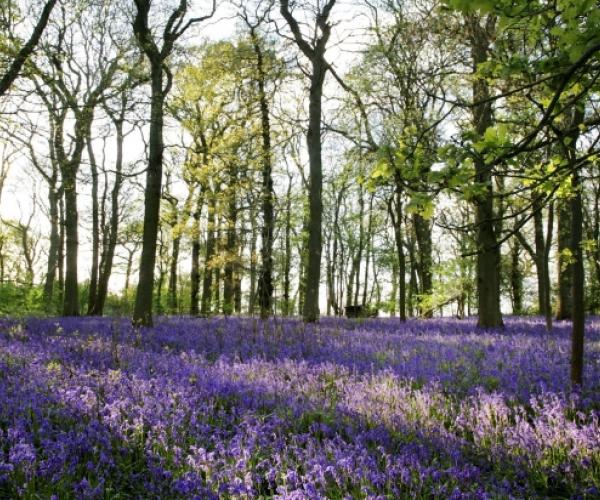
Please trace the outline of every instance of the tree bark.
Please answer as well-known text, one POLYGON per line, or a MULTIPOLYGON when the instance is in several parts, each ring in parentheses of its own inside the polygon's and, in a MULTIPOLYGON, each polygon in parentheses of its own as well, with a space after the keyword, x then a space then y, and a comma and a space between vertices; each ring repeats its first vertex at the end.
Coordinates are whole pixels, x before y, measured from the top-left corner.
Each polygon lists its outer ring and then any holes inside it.
MULTIPOLYGON (((502 327, 503 323, 500 308, 500 247, 498 243, 495 225, 493 181, 492 170, 480 153, 474 156, 475 175, 476 181, 484 189, 484 193, 474 198, 475 212, 477 255, 478 326, 483 328, 502 327)), ((493 120, 489 86, 485 79, 476 77, 473 82, 472 91, 475 104, 473 108, 473 122, 475 131, 479 137, 483 137, 487 129, 493 125, 493 120)), ((474 74, 479 66, 487 61, 490 41, 490 33, 495 25, 494 17, 486 18, 486 27, 481 27, 478 17, 470 16, 471 26, 471 54, 474 74)))
POLYGON ((518 240, 514 239, 511 251, 511 260, 510 279, 512 295, 512 307, 514 315, 520 315, 523 311, 523 274, 520 267, 521 247, 518 240))
MULTIPOLYGON (((419 256, 417 269, 421 286, 420 292, 421 300, 425 296, 431 295, 433 289, 432 268, 432 230, 430 221, 417 212, 413 217, 413 223, 419 256)), ((424 310, 420 307, 422 314, 427 318, 431 318, 434 314, 430 307, 424 310)))
POLYGON ((119 208, 119 199, 123 182, 122 168, 123 166, 123 151, 124 135, 123 131, 124 111, 123 105, 120 116, 113 120, 116 131, 116 147, 115 178, 113 187, 111 193, 111 210, 106 247, 103 252, 103 257, 98 282, 98 289, 94 306, 91 312, 92 314, 101 315, 103 314, 108 292, 108 286, 113 267, 114 257, 118 239, 120 206, 119 208))
POLYGON ((558 292, 556 308, 556 320, 572 319, 572 267, 569 265, 573 257, 572 238, 571 232, 573 227, 572 214, 572 203, 568 200, 559 200, 557 204, 558 228, 557 232, 558 248, 558 265, 557 269, 558 281, 558 292))
POLYGON ((99 265, 100 241, 99 208, 98 192, 99 190, 99 180, 98 167, 92 146, 91 137, 87 137, 86 141, 87 145, 88 156, 90 163, 92 183, 92 253, 90 279, 87 314, 90 315, 94 314, 95 306, 97 300, 99 265))
POLYGON ((203 203, 202 197, 199 193, 196 207, 193 213, 192 244, 191 267, 191 278, 190 301, 190 315, 195 316, 199 315, 198 300, 200 285, 200 254, 201 250, 200 235, 200 222, 202 205, 203 203))
POLYGON ((213 258, 215 249, 216 206, 215 193, 211 190, 207 190, 207 198, 208 202, 207 215, 206 245, 205 254, 205 263, 203 277, 203 284, 200 315, 207 317, 212 313, 213 281, 213 270, 211 267, 211 262, 213 258))
POLYGON ((286 195, 286 207, 285 230, 285 247, 284 268, 283 273, 284 277, 283 290, 283 309, 282 313, 284 317, 290 316, 292 313, 291 294, 291 270, 292 252, 291 231, 292 233, 291 218, 292 202, 291 198, 292 180, 290 177, 286 195))
POLYGON ((573 254, 573 260, 571 265, 572 275, 571 291, 572 295, 572 344, 571 367, 571 382, 574 388, 581 386, 583 382, 584 331, 585 325, 584 290, 584 269, 582 245, 582 232, 583 218, 581 185, 577 168, 575 167, 572 178, 572 185, 575 193, 571 200, 572 219, 571 240, 571 246, 573 254))
POLYGON ((321 130, 322 94, 325 77, 329 67, 324 57, 327 43, 331 32, 331 26, 328 19, 336 0, 328 0, 317 13, 315 30, 319 29, 320 35, 316 32, 310 44, 303 36, 298 23, 289 10, 289 0, 280 0, 280 12, 290 27, 297 45, 311 63, 310 85, 309 92, 309 111, 308 128, 306 138, 308 151, 310 176, 309 189, 308 254, 305 285, 305 294, 302 314, 305 322, 317 322, 319 315, 319 297, 322 242, 322 145, 321 130))
POLYGON ((142 326, 152 326, 152 295, 154 287, 154 271, 156 260, 156 254, 162 181, 163 143, 163 113, 165 97, 163 86, 163 75, 162 60, 156 61, 151 61, 151 110, 149 140, 149 154, 144 195, 144 215, 142 249, 137 289, 133 317, 133 323, 142 326))
MULTIPOLYGON (((236 191, 237 179, 236 167, 232 163, 229 170, 228 214, 226 220, 226 261, 224 269, 223 310, 223 314, 230 315, 234 312, 235 288, 235 276, 237 256, 237 207, 236 191)), ((260 302, 260 278, 259 280, 259 304, 260 302)))
POLYGON ((406 261, 404 249, 404 244, 402 230, 403 210, 401 186, 398 177, 396 183, 394 198, 390 203, 388 207, 394 230, 395 239, 398 262, 399 315, 400 321, 406 321, 406 283, 405 279, 406 269, 406 261))
MULTIPOLYGON (((566 146, 566 153, 572 172, 572 183, 573 195, 570 202, 571 214, 571 248, 572 256, 571 267, 572 319, 571 385, 575 391, 583 385, 584 355, 585 313, 585 301, 584 292, 585 280, 582 242, 583 226, 582 190, 577 153, 577 142, 580 130, 576 127, 574 132, 568 136, 569 142, 566 146)), ((576 126, 583 122, 585 114, 583 106, 573 109, 572 123, 576 126)))
POLYGON ((273 301, 273 247, 275 227, 274 208, 274 197, 272 171, 271 131, 268 101, 266 91, 266 71, 264 65, 263 51, 254 29, 251 32, 252 45, 256 58, 257 80, 260 112, 261 120, 261 129, 262 191, 261 195, 263 220, 261 231, 261 267, 258 282, 258 301, 261 318, 265 319, 272 313, 273 301))

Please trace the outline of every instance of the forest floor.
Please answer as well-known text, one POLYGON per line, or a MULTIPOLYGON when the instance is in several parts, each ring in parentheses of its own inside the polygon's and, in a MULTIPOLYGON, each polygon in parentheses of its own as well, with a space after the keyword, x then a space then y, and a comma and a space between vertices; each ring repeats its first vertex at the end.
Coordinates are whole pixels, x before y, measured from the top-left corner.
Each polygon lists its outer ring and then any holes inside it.
POLYGON ((248 318, 161 318, 153 329, 134 330, 126 319, 103 318, 0 320, 0 498, 53 498, 421 498, 598 497, 600 492, 600 319, 589 319, 586 334, 586 378, 583 392, 578 397, 569 393, 570 325, 558 322, 550 335, 539 318, 507 318, 504 331, 478 331, 473 320, 442 319, 401 323, 394 319, 350 320, 325 318, 317 325, 304 325, 296 320, 272 320, 267 323, 248 318))

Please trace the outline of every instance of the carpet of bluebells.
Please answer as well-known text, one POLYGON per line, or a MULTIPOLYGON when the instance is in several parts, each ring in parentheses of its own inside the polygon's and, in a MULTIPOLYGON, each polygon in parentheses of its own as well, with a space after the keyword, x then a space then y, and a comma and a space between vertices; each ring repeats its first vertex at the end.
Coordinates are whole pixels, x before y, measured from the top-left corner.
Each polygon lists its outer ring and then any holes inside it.
POLYGON ((134 330, 126 320, 106 318, 0 320, 0 498, 374 498, 595 498, 600 497, 600 319, 590 318, 586 328, 586 385, 578 395, 568 391, 569 324, 558 323, 552 333, 545 333, 541 319, 508 318, 504 331, 477 331, 474 321, 445 319, 422 321, 323 319, 320 324, 307 326, 295 320, 163 318, 151 329, 134 330))

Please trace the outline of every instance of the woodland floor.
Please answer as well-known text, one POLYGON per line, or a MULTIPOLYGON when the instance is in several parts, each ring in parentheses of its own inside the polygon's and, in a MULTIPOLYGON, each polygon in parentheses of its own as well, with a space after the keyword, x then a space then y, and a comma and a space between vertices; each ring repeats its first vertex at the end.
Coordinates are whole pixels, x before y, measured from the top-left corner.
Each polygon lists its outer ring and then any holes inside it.
POLYGON ((317 325, 306 326, 296 320, 273 320, 267 323, 248 318, 161 318, 153 329, 132 330, 128 320, 106 318, 0 320, 0 498, 58 498, 422 498, 597 497, 600 493, 600 319, 590 318, 586 328, 586 383, 580 396, 569 394, 570 324, 558 323, 549 335, 538 318, 507 318, 504 331, 478 331, 473 320, 442 319, 401 323, 396 319, 349 320, 325 318, 317 325))

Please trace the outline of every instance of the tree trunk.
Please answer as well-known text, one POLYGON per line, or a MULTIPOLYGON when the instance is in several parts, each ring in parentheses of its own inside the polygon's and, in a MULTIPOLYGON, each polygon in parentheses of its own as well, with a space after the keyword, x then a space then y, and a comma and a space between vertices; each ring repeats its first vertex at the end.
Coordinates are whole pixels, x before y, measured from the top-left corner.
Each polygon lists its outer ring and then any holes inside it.
POLYGON ((406 260, 405 256, 402 229, 403 211, 400 179, 396 176, 396 183, 394 199, 389 206, 389 212, 392 222, 394 228, 394 232, 398 262, 399 296, 399 317, 401 321, 406 321, 406 283, 405 279, 406 269, 406 260))
POLYGON ((98 283, 98 290, 92 314, 103 315, 105 304, 108 293, 108 286, 113 267, 114 257, 118 239, 119 224, 120 202, 119 198, 123 181, 122 169, 123 165, 123 149, 124 135, 123 131, 124 109, 118 119, 114 121, 116 132, 116 149, 115 178, 113 187, 111 193, 111 214, 106 247, 103 256, 98 283))
POLYGON ((322 91, 326 70, 325 62, 321 60, 313 60, 309 100, 309 121, 307 135, 307 142, 310 171, 309 197, 308 254, 306 276, 306 286, 303 311, 303 319, 307 322, 314 322, 318 320, 319 314, 319 298, 322 240, 322 164, 321 109, 322 91))
POLYGON ((269 109, 265 86, 266 82, 266 76, 263 57, 263 52, 258 39, 253 29, 252 34, 253 47, 257 60, 257 70, 258 76, 257 81, 261 120, 262 152, 262 202, 263 224, 261 230, 261 267, 258 282, 258 300, 261 318, 265 319, 272 313, 273 299, 273 246, 275 227, 273 200, 274 196, 272 173, 272 160, 269 109))
MULTIPOLYGON (((420 295, 422 300, 425 296, 431 295, 433 289, 432 270, 432 228, 429 220, 425 218, 419 213, 415 213, 413 217, 413 223, 418 251, 419 255, 418 260, 419 264, 417 268, 421 285, 420 295)), ((424 310, 420 307, 422 315, 430 319, 433 315, 433 311, 430 307, 424 310)))
MULTIPOLYGON (((575 131, 567 137, 571 140, 566 145, 567 157, 571 166, 573 195, 571 199, 571 248, 572 256, 571 267, 572 320, 571 384, 575 391, 583 385, 584 354, 585 314, 584 288, 585 284, 583 252, 582 244, 583 222, 582 193, 583 187, 581 183, 577 154, 577 142, 579 135, 579 129, 575 127, 575 131)), ((578 107, 573 110, 572 123, 576 127, 584 121, 584 107, 578 107)))
MULTIPOLYGON (((500 247, 498 243, 495 225, 493 181, 492 169, 486 162, 483 155, 479 154, 474 157, 475 174, 476 182, 484 189, 484 193, 475 198, 475 213, 477 256, 477 279, 478 315, 478 326, 484 328, 499 327, 504 326, 500 309, 500 247)), ((493 125, 493 120, 489 86, 484 78, 475 77, 472 87, 474 104, 473 109, 473 123, 478 136, 483 137, 487 129, 493 125)), ((487 61, 490 41, 490 32, 494 23, 491 17, 487 18, 485 28, 481 27, 479 19, 474 16, 470 18, 472 26, 471 41, 471 52, 474 74, 479 66, 487 61)))
POLYGON ((292 179, 290 178, 287 190, 286 203, 285 236, 284 278, 283 289, 283 310, 282 314, 286 317, 292 315, 292 307, 290 294, 291 290, 291 265, 292 255, 291 232, 291 216, 292 202, 291 197, 292 183, 292 179))
POLYGON ((99 264, 100 240, 99 213, 99 202, 98 198, 99 180, 98 168, 91 141, 91 137, 88 137, 86 142, 91 171, 92 187, 92 255, 87 314, 90 315, 94 314, 95 306, 97 299, 98 284, 99 264))
POLYGON ((514 239, 511 251, 511 262, 510 279, 512 295, 512 307, 514 315, 520 315, 523 311, 523 276, 520 265, 520 257, 521 247, 518 240, 514 239))
POLYGON ((203 203, 201 195, 198 195, 196 208, 193 213, 192 244, 191 267, 190 304, 190 315, 195 316, 199 315, 198 301, 200 282, 200 253, 201 249, 200 236, 200 222, 202 205, 203 203))
POLYGON ((213 258, 215 249, 215 235, 216 213, 216 206, 215 193, 211 190, 207 190, 208 197, 207 202, 207 225, 206 238, 205 261, 203 280, 203 286, 200 312, 202 316, 207 317, 211 315, 212 311, 213 275, 213 270, 211 267, 211 262, 213 258))
POLYGON ((54 290, 54 284, 57 274, 59 253, 60 237, 59 199, 62 194, 57 191, 55 177, 49 185, 48 191, 49 215, 51 228, 50 237, 50 244, 48 252, 48 256, 47 269, 43 292, 43 300, 47 313, 52 310, 54 290))
POLYGON ((58 260, 58 274, 59 296, 59 303, 64 302, 64 297, 65 281, 64 277, 65 273, 65 248, 66 244, 65 225, 64 180, 61 187, 63 194, 59 200, 59 220, 60 226, 59 237, 58 260))
POLYGON ((576 169, 573 174, 573 187, 576 192, 571 201, 572 216, 571 247, 573 252, 572 275, 572 318, 573 322, 572 329, 571 382, 573 386, 581 386, 583 382, 584 329, 585 325, 584 292, 584 270, 582 246, 582 226, 583 222, 582 203, 582 197, 578 172, 576 169))
POLYGON ((64 188, 65 210, 66 265, 63 306, 63 316, 79 316, 78 264, 78 218, 77 203, 76 180, 76 165, 72 163, 64 167, 62 175, 64 188))
POLYGON ((367 293, 369 284, 369 272, 370 262, 372 250, 372 237, 373 215, 373 205, 374 193, 370 196, 369 207, 369 213, 368 218, 366 240, 365 257, 365 266, 363 282, 363 289, 362 304, 366 306, 368 301, 367 297, 367 293))
MULTIPOLYGON (((237 256, 237 211, 236 189, 237 179, 235 167, 231 164, 229 176, 228 210, 226 236, 226 260, 224 270, 223 309, 223 314, 230 315, 234 312, 235 288, 235 276, 237 256)), ((260 303, 260 279, 259 277, 259 305, 260 303)), ((270 307, 270 298, 269 300, 269 309, 270 307)))
POLYGON ((143 228, 142 251, 140 262, 139 277, 134 308, 133 323, 137 325, 152 326, 152 294, 154 286, 154 276, 161 196, 163 151, 163 112, 165 96, 163 89, 163 60, 151 61, 151 113, 149 137, 149 154, 144 195, 144 219, 143 228))
POLYGON ((572 238, 571 232, 573 227, 572 214, 572 203, 568 200, 559 200, 557 213, 558 221, 558 229, 557 233, 558 245, 558 266, 557 270, 558 278, 558 298, 556 306, 556 320, 572 319, 572 267, 569 265, 573 257, 572 238))
POLYGON ((169 272, 168 289, 168 296, 167 300, 169 313, 174 314, 178 312, 177 288, 178 282, 178 262, 180 250, 181 236, 180 232, 173 228, 173 231, 177 233, 172 237, 172 248, 169 272))

